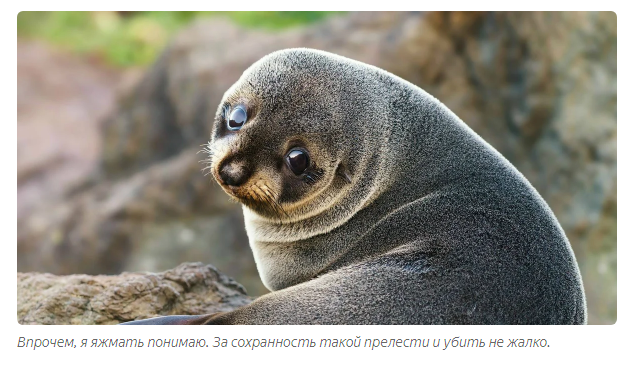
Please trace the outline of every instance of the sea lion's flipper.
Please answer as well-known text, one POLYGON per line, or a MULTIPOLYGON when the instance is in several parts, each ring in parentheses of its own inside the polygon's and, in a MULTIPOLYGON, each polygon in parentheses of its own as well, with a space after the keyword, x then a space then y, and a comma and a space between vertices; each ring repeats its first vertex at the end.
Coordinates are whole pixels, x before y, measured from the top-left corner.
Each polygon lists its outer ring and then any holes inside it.
POLYGON ((120 324, 122 325, 201 325, 206 323, 209 319, 221 313, 213 313, 215 314, 199 315, 182 315, 166 316, 147 319, 141 320, 131 321, 120 324))

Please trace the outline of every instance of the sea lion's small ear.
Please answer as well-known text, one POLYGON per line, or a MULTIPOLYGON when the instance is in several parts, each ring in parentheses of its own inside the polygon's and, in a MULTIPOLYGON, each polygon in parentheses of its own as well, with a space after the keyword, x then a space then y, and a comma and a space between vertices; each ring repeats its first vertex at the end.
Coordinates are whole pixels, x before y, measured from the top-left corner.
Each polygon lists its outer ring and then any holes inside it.
POLYGON ((340 163, 337 169, 337 175, 341 177, 346 180, 346 182, 351 184, 352 182, 352 176, 350 172, 348 170, 346 166, 342 163, 340 163))

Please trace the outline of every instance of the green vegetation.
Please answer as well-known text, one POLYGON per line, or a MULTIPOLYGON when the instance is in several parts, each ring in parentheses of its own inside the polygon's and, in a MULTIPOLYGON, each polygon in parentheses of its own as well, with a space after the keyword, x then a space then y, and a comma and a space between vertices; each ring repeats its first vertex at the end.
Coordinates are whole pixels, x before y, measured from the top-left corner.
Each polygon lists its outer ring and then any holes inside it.
POLYGON ((244 27, 277 30, 299 25, 305 25, 323 18, 331 12, 20 12, 18 16, 18 37, 39 39, 75 52, 94 55, 111 64, 119 66, 147 65, 154 61, 159 52, 163 49, 170 38, 176 31, 198 18, 217 16, 226 16, 244 27))

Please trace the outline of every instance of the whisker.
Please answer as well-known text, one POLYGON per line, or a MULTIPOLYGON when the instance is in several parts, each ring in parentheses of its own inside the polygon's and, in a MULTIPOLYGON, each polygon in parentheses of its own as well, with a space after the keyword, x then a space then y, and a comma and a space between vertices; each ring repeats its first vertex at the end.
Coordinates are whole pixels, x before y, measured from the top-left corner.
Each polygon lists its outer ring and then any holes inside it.
POLYGON ((271 196, 267 193, 263 187, 259 187, 258 185, 253 185, 253 186, 257 191, 261 193, 261 196, 265 202, 269 205, 276 214, 279 214, 280 212, 278 205, 271 196))
POLYGON ((264 189, 263 189, 266 194, 270 199, 270 200, 278 209, 280 213, 286 217, 289 217, 287 213, 283 208, 278 202, 276 198, 276 196, 270 187, 264 184, 264 189))

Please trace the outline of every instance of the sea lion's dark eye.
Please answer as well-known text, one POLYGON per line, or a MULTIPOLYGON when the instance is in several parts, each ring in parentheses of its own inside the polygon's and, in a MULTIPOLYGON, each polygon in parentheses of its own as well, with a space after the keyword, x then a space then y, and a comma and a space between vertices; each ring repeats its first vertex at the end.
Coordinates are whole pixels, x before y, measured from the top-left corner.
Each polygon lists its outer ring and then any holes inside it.
POLYGON ((228 117, 227 123, 230 130, 238 130, 243 126, 247 119, 247 114, 244 107, 238 106, 232 110, 228 117))
POLYGON ((307 153, 301 149, 296 149, 296 148, 289 151, 285 158, 288 165, 291 170, 295 175, 299 175, 303 173, 307 169, 309 165, 309 157, 307 153))

